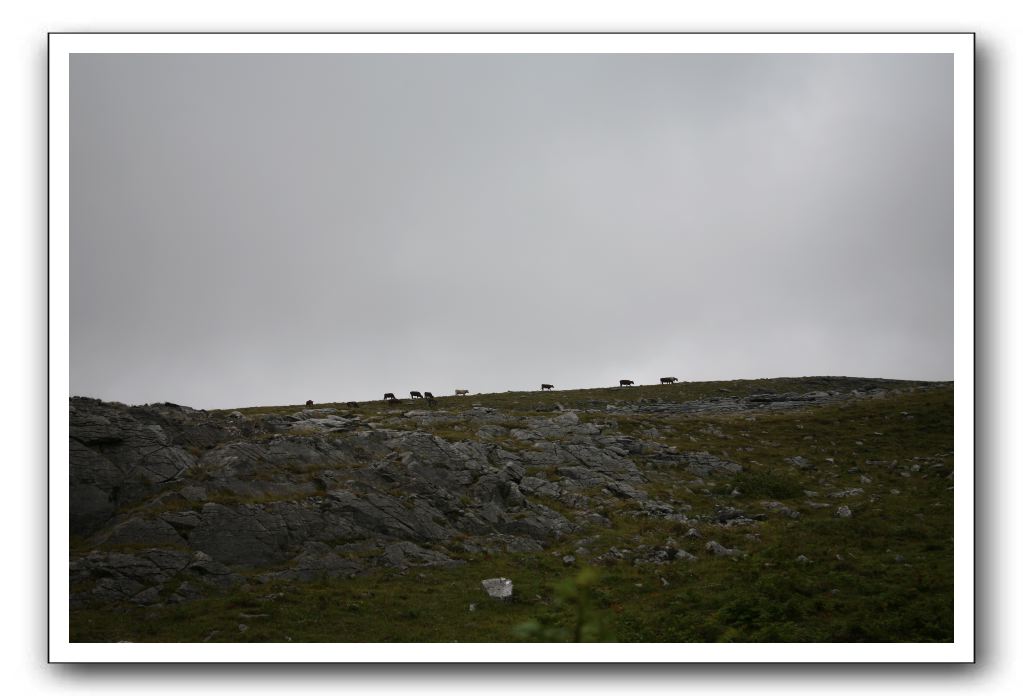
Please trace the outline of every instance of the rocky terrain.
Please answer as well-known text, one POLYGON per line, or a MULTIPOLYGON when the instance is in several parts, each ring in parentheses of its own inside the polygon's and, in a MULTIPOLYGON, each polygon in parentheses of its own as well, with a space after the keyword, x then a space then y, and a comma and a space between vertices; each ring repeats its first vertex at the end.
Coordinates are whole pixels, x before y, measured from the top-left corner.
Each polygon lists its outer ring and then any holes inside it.
MULTIPOLYGON (((73 636, 78 613, 124 606, 154 611, 238 592, 272 597, 277 590, 330 581, 340 588, 383 575, 395 581, 480 567, 475 585, 488 576, 486 562, 496 558, 513 570, 517 559, 547 558, 548 565, 680 569, 718 561, 777 563, 766 541, 813 518, 831 525, 853 522, 926 479, 927 511, 951 519, 951 384, 834 378, 807 378, 439 398, 433 408, 411 403, 272 407, 209 412, 168 403, 131 406, 79 397, 70 398, 70 575, 73 636), (925 406, 948 417, 947 425, 915 412, 925 406)), ((826 560, 810 545, 789 559, 796 567, 826 560)), ((671 580, 661 571, 653 582, 666 589, 671 580)))

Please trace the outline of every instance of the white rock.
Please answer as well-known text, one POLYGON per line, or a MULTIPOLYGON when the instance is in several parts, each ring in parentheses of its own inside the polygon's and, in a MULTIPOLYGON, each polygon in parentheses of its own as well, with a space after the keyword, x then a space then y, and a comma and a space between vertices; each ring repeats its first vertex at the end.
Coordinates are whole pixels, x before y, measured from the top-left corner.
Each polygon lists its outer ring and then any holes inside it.
POLYGON ((721 556, 737 557, 742 555, 742 552, 736 549, 731 549, 727 548, 715 541, 710 541, 705 546, 706 549, 716 555, 721 556))
POLYGON ((513 592, 513 582, 507 578, 502 577, 486 579, 481 582, 482 587, 490 597, 500 599, 507 599, 511 597, 513 592))

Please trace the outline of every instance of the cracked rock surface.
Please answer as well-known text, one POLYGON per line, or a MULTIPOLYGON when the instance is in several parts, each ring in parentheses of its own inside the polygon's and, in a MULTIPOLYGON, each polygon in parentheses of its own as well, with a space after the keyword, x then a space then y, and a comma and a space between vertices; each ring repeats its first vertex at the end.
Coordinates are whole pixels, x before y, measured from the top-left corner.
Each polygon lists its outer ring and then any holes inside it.
MULTIPOLYGON (((800 510, 773 500, 757 500, 755 509, 716 504, 694 515, 691 505, 657 487, 652 475, 671 476, 691 496, 715 487, 731 491, 730 481, 745 470, 735 447, 682 450, 661 436, 672 427, 662 422, 623 432, 613 418, 728 413, 751 420, 763 411, 783 411, 855 398, 875 398, 870 391, 858 396, 836 391, 715 397, 675 402, 649 398, 627 403, 594 402, 581 408, 541 407, 518 414, 476 405, 460 411, 399 409, 370 416, 355 409, 309 408, 208 412, 174 404, 132 406, 79 397, 70 398, 70 570, 73 604, 115 600, 147 605, 191 600, 212 588, 277 578, 301 580, 358 575, 375 567, 406 569, 459 564, 468 558, 497 553, 532 553, 612 527, 616 518, 657 518, 679 526, 680 539, 701 538, 697 526, 755 527, 769 516, 793 521, 827 503, 806 502, 800 510)), ((663 564, 698 558, 667 542, 663 547, 613 548, 592 559, 599 563, 663 564)), ((860 486, 825 493, 854 507, 867 495, 860 486)), ((709 536, 702 554, 742 557, 743 550, 726 548, 709 536)), ((727 443, 731 435, 706 425, 699 432, 702 438, 727 443)), ((795 470, 827 464, 791 457, 795 470)), ((842 505, 834 515, 851 516, 850 507, 842 505)), ((581 545, 573 559, 589 552, 581 545)))

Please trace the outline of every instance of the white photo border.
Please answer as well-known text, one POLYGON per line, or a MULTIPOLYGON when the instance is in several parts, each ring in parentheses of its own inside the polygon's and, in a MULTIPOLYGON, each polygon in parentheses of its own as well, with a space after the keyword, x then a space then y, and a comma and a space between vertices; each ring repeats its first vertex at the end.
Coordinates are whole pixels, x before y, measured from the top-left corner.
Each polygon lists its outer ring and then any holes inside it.
POLYGON ((481 33, 53 33, 49 35, 48 127, 49 273, 49 627, 49 662, 164 663, 498 663, 966 663, 975 662, 974 323, 974 34, 964 33, 481 33), (277 644, 71 643, 69 636, 68 517, 69 503, 68 398, 70 391, 69 294, 69 119, 70 55, 78 53, 946 53, 954 56, 954 431, 957 461, 954 495, 954 639, 951 643, 791 644, 620 643, 576 645, 522 644, 459 644, 455 654, 447 643, 409 644, 338 643, 324 644, 277 644))

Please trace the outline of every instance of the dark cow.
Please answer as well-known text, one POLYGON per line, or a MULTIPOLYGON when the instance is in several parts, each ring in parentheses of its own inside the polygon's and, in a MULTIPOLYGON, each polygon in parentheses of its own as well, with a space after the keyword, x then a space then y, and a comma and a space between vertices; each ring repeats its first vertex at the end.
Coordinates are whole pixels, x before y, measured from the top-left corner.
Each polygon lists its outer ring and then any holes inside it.
POLYGON ((634 384, 635 383, 631 380, 623 379, 619 381, 619 383, 621 387, 629 386, 633 386, 634 384))
POLYGON ((395 395, 392 393, 385 393, 384 397, 382 398, 386 401, 395 401, 396 399, 395 395))
POLYGON ((355 402, 346 402, 344 406, 352 408, 357 408, 359 403, 355 402))
POLYGON ((554 388, 552 384, 542 384, 541 387, 542 390, 551 390, 554 388))
POLYGON ((663 377, 661 378, 660 379, 660 383, 663 384, 670 384, 674 383, 678 381, 677 378, 673 377, 663 377))
POLYGON ((418 391, 410 391, 410 394, 411 398, 415 399, 416 398, 420 398, 420 399, 424 398, 422 394, 418 391))
POLYGON ((456 389, 455 391, 455 395, 458 396, 463 396, 468 395, 469 391, 466 389, 456 389))
POLYGON ((307 400, 306 403, 307 406, 311 406, 315 404, 314 403, 313 400, 307 400))
POLYGON ((434 398, 434 397, 431 392, 427 391, 428 392, 424 392, 424 397, 429 400, 434 398))

